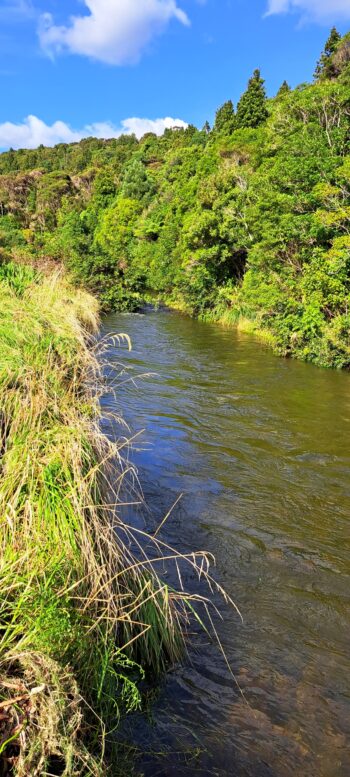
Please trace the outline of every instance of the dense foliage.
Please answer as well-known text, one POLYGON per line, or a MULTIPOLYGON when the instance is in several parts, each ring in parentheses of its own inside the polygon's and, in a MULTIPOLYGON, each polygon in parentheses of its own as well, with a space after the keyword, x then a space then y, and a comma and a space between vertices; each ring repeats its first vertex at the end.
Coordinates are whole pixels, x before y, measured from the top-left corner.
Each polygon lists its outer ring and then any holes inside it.
POLYGON ((350 367, 350 34, 342 37, 333 29, 317 66, 314 84, 303 84, 292 91, 285 81, 274 99, 267 99, 260 72, 256 69, 235 110, 230 99, 218 110, 214 127, 169 130, 160 138, 148 133, 139 142, 131 135, 103 142, 92 138, 77 144, 8 152, 0 156, 0 254, 2 261, 64 262, 74 276, 100 295, 105 305, 124 309, 135 307, 150 293, 172 302, 198 316, 229 321, 250 320, 256 329, 266 331, 278 351, 327 366, 350 367))

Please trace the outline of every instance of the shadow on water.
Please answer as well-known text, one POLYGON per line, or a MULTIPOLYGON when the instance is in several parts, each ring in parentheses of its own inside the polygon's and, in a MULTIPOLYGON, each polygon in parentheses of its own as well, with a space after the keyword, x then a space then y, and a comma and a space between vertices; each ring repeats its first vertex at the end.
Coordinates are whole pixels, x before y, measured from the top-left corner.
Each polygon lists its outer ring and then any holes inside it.
MULTIPOLYGON (((134 345, 131 355, 111 345, 108 355, 111 364, 110 381, 119 374, 121 360, 127 369, 124 378, 153 372, 152 377, 121 383, 116 398, 111 391, 104 399, 104 409, 120 411, 133 430, 145 429, 131 455, 139 473, 149 510, 131 516, 152 532, 179 496, 184 494, 162 532, 162 539, 183 551, 206 549, 216 556, 218 577, 245 617, 242 625, 234 612, 219 603, 223 616, 219 634, 242 693, 233 681, 217 648, 203 634, 193 633, 188 660, 165 678, 152 708, 152 721, 136 716, 129 723, 129 734, 143 753, 138 767, 145 777, 191 775, 273 777, 348 777, 350 773, 350 613, 349 609, 350 539, 350 376, 276 358, 252 338, 163 311, 145 315, 111 315, 103 321, 103 334, 127 331, 134 345)), ((106 431, 114 432, 106 420, 106 431)), ((187 587, 197 583, 187 579, 187 587)))

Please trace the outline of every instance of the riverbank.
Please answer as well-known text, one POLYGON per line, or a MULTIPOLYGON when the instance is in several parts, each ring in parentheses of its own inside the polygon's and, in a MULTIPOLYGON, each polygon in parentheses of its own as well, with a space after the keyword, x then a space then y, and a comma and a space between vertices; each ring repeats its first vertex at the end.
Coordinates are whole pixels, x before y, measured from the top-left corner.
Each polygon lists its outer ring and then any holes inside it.
POLYGON ((222 300, 215 306, 198 315, 187 305, 182 297, 169 295, 160 295, 156 298, 152 295, 145 295, 146 302, 152 302, 156 299, 156 305, 164 305, 170 309, 207 323, 214 323, 225 328, 252 335, 267 346, 277 355, 284 358, 294 358, 321 367, 341 369, 346 371, 350 370, 350 344, 344 336, 345 330, 340 328, 338 321, 325 322, 322 330, 313 334, 308 343, 305 342, 299 330, 295 331, 291 337, 282 323, 282 327, 276 329, 274 323, 270 321, 266 310, 257 311, 248 308, 240 291, 229 303, 228 299, 222 300))
POLYGON ((350 349, 349 338, 345 336, 345 328, 335 322, 328 323, 324 322, 322 329, 314 331, 306 343, 300 330, 296 328, 291 336, 282 320, 277 327, 274 322, 270 322, 267 311, 251 311, 245 312, 245 304, 234 307, 227 307, 223 309, 221 305, 207 312, 202 316, 201 320, 215 323, 228 328, 235 328, 239 332, 253 335, 272 350, 277 355, 284 358, 291 358, 310 363, 320 367, 346 370, 350 370, 350 349))
MULTIPOLYGON (((0 429, 1 433, 0 468, 1 547, 0 578, 0 712, 0 766, 2 775, 94 775, 98 777, 107 774, 113 747, 107 733, 116 728, 122 713, 141 707, 140 682, 148 670, 155 673, 180 657, 183 644, 182 623, 185 616, 185 601, 160 582, 146 555, 136 562, 130 550, 130 536, 118 517, 121 483, 130 469, 124 457, 127 446, 125 434, 114 444, 101 431, 99 398, 103 390, 95 337, 100 319, 96 299, 76 289, 60 274, 44 277, 29 268, 8 265, 0 269, 0 429)), ((114 762, 113 775, 120 773, 114 762)))
POLYGON ((257 319, 249 318, 239 313, 234 309, 228 307, 224 308, 220 307, 207 312, 200 316, 194 316, 190 308, 185 304, 184 300, 178 297, 146 295, 145 300, 147 304, 152 304, 156 307, 163 306, 172 310, 203 322, 214 323, 221 327, 252 335, 263 343, 268 347, 277 355, 285 357, 289 354, 279 348, 278 341, 274 334, 265 327, 257 319))

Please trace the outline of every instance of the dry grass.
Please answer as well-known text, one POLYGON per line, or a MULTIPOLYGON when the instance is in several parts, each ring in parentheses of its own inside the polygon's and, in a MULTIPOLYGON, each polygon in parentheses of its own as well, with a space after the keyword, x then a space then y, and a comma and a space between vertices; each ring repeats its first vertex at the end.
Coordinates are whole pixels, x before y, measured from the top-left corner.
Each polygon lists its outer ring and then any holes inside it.
POLYGON ((74 777, 107 774, 105 751, 108 732, 118 725, 120 713, 140 706, 138 682, 147 668, 157 673, 182 656, 185 630, 197 601, 208 607, 206 598, 192 597, 183 590, 179 573, 179 591, 170 590, 157 575, 158 563, 168 559, 189 564, 212 585, 206 553, 181 557, 154 536, 151 555, 144 550, 150 539, 121 522, 117 509, 126 485, 135 493, 137 478, 127 460, 127 436, 111 443, 101 432, 99 399, 104 387, 92 337, 98 326, 98 304, 87 294, 78 291, 60 276, 43 279, 17 277, 14 269, 12 279, 0 280, 0 613, 0 694, 4 702, 2 719, 0 702, 0 755, 4 773, 40 775, 61 774, 74 777))

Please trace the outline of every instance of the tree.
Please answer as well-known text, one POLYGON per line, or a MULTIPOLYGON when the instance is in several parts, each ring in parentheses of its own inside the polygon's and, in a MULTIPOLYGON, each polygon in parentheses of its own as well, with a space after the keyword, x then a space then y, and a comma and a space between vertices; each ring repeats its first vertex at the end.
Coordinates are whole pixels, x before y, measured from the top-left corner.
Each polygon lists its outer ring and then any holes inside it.
POLYGON ((207 136, 208 124, 200 132, 193 127, 170 129, 161 137, 148 133, 141 141, 129 136, 109 140, 87 139, 79 143, 0 154, 0 261, 62 261, 75 279, 97 292, 105 308, 134 309, 152 291, 185 306, 189 311, 211 320, 222 317, 236 322, 241 314, 269 332, 277 350, 320 364, 350 368, 350 166, 349 143, 350 33, 336 43, 336 31, 326 46, 336 76, 292 89, 284 82, 275 98, 267 102, 261 72, 255 71, 240 102, 237 122, 231 100, 218 109, 215 128, 207 136))
POLYGON ((350 76, 350 35, 348 32, 341 40, 337 46, 335 51, 332 57, 332 64, 334 72, 334 78, 335 78, 346 73, 350 76))
POLYGON ((336 73, 333 61, 333 56, 341 40, 341 36, 338 32, 335 27, 333 27, 327 40, 323 51, 317 64, 314 76, 315 80, 319 80, 330 79, 336 77, 336 73))
POLYGON ((141 161, 135 158, 127 167, 124 176, 121 191, 123 197, 129 199, 135 199, 140 201, 150 196, 154 193, 154 186, 152 181, 148 175, 145 167, 141 161))
POLYGON ((228 134, 232 134, 235 129, 236 125, 236 120, 233 102, 230 99, 217 110, 215 119, 214 130, 221 133, 228 134))
POLYGON ((291 88, 286 80, 284 80, 279 89, 276 95, 277 98, 282 97, 291 92, 291 88))
POLYGON ((267 98, 264 86, 264 81, 261 77, 260 70, 256 69, 253 74, 248 83, 247 91, 241 97, 237 107, 236 122, 238 128, 256 128, 267 120, 268 113, 266 104, 267 98))
POLYGON ((210 125, 208 121, 206 121, 203 127, 203 130, 202 130, 205 134, 209 135, 211 131, 211 129, 210 125))

